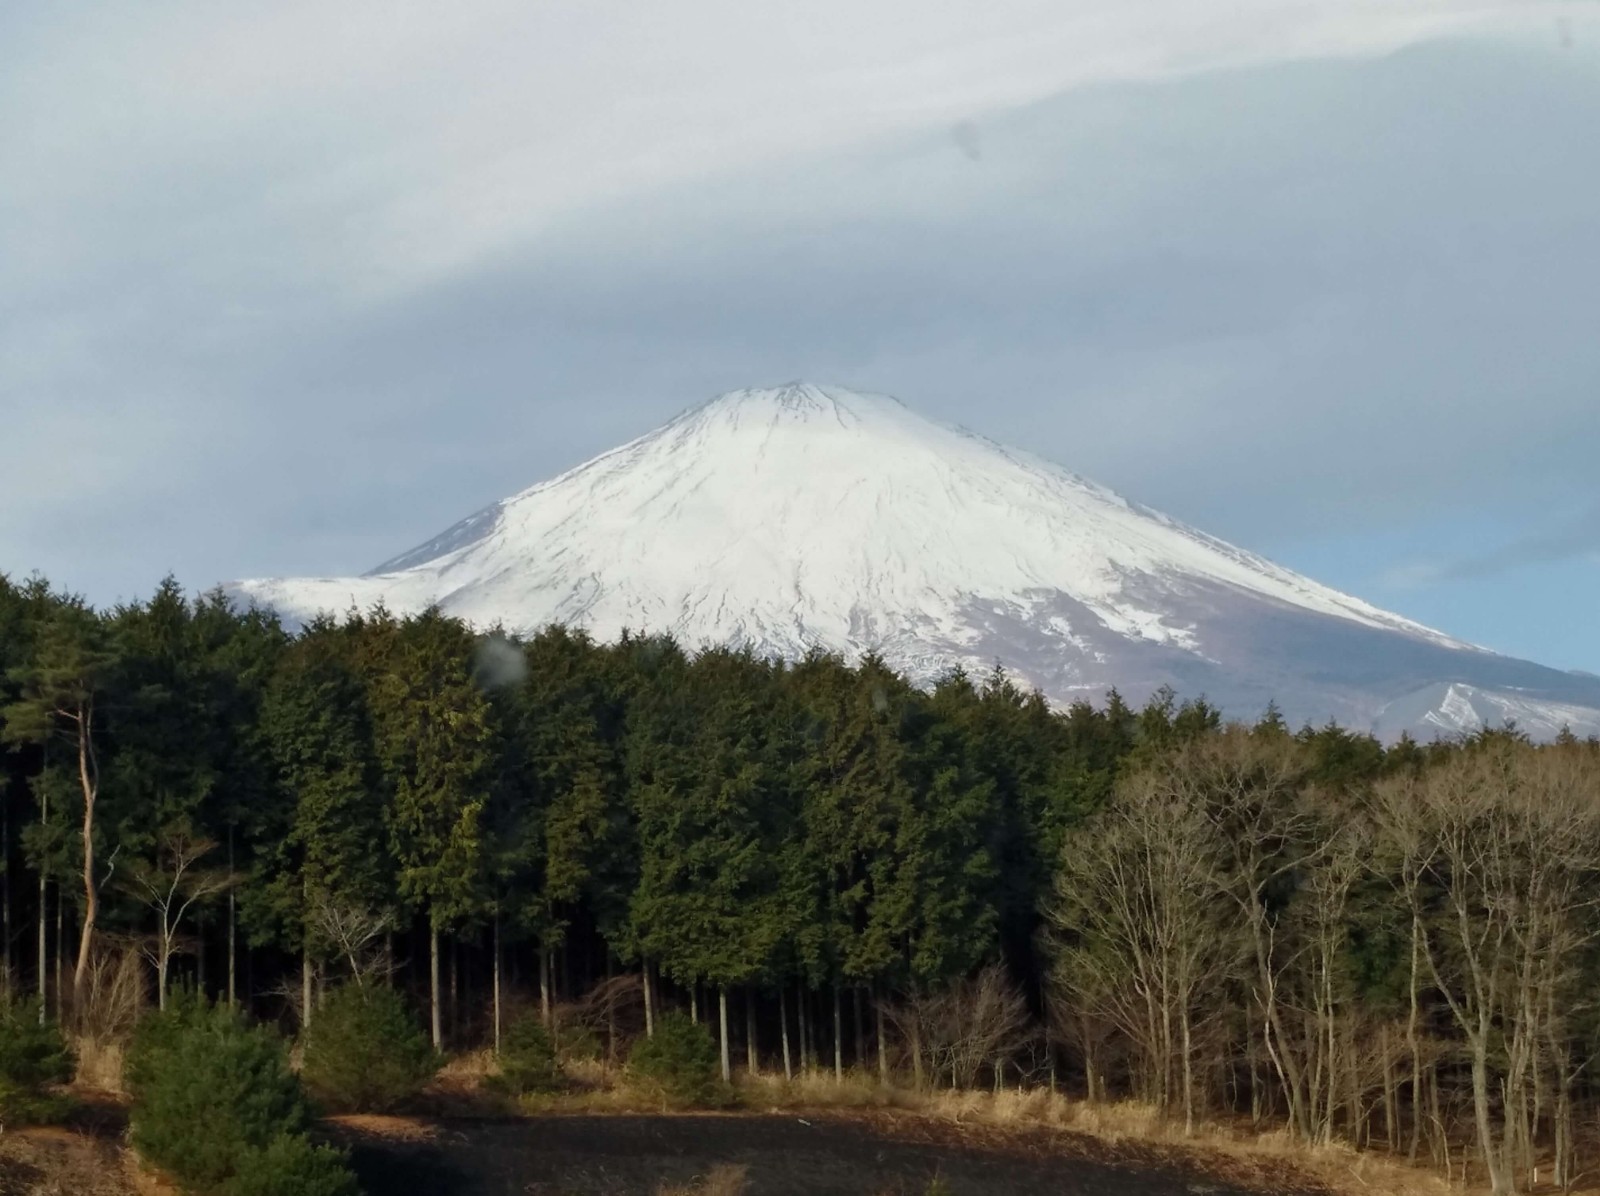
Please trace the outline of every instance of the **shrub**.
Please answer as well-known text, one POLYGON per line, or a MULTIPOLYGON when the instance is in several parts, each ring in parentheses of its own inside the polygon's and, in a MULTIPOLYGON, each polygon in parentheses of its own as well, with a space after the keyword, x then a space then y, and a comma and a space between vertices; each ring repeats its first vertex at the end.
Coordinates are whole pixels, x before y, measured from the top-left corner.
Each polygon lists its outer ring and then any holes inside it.
POLYGON ((301 1076, 316 1099, 335 1109, 360 1112, 386 1112, 415 1095, 439 1069, 440 1061, 397 992, 381 985, 347 985, 331 992, 319 1008, 306 1036, 301 1076))
POLYGON ((223 1196, 360 1196, 360 1189, 350 1171, 344 1153, 326 1146, 314 1145, 301 1135, 284 1135, 275 1139, 262 1149, 252 1149, 241 1156, 235 1175, 222 1187, 223 1196))
POLYGON ((301 1134, 310 1119, 298 1083, 290 1070, 284 1042, 274 1033, 248 1024, 242 1016, 224 1006, 211 1007, 200 998, 180 996, 163 1012, 147 1018, 136 1031, 128 1054, 126 1075, 132 1099, 131 1138, 140 1153, 182 1185, 201 1192, 219 1191, 252 1152, 262 1151, 281 1136, 301 1134))
POLYGON ((0 1123, 11 1125, 38 1123, 57 1120, 65 1113, 68 1103, 65 1099, 47 1092, 46 1085, 66 1082, 72 1077, 73 1057, 55 1023, 41 1018, 37 1001, 0 1002, 0 1123))
POLYGON ((730 1094, 720 1079, 718 1048, 707 1030, 679 1012, 670 1012, 657 1022, 654 1036, 636 1040, 630 1053, 629 1070, 634 1078, 655 1089, 669 1104, 712 1106, 726 1104, 730 1094))
POLYGON ((550 1036, 537 1016, 524 1015, 512 1022, 504 1033, 499 1061, 499 1074, 493 1078, 493 1086, 514 1096, 555 1091, 561 1086, 562 1077, 550 1036))

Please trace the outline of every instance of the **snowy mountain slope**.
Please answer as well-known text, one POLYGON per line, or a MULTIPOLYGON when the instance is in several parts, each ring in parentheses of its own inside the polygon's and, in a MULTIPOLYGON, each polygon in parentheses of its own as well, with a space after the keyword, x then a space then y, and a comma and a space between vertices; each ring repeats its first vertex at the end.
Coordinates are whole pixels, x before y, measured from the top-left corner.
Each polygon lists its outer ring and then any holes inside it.
MULTIPOLYGON (((919 417, 892 398, 797 382, 776 389, 736 391, 690 409, 654 432, 482 511, 361 578, 238 581, 232 592, 295 620, 384 601, 393 611, 416 611, 432 603, 477 624, 531 630, 554 621, 583 626, 602 639, 629 629, 671 633, 687 644, 734 643, 793 658, 818 645, 853 657, 871 649, 923 682, 957 664, 985 671, 996 659, 1058 701, 1118 686, 1132 699, 1165 682, 1251 716, 1273 697, 1291 716, 1367 725, 1392 708, 1383 728, 1396 733, 1397 700, 1458 681, 1487 696, 1513 686, 1523 716, 1547 703, 1600 730, 1600 682, 1493 655, 1327 587, 1138 506, 1039 458, 919 417)), ((1404 725, 1428 733, 1450 719, 1412 701, 1404 725)))

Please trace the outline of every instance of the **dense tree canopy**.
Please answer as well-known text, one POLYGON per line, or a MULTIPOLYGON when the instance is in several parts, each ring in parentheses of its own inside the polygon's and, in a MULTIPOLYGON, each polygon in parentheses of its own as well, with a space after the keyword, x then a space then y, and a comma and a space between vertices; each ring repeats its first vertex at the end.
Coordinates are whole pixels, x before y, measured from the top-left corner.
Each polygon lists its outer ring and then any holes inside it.
POLYGON ((1074 1075, 1090 1093, 1132 1092, 1189 1117, 1224 1105, 1282 1118, 1294 1133, 1442 1150, 1444 1123, 1468 1124, 1503 1190, 1544 1132, 1568 1132, 1600 1034, 1579 994, 1598 979, 1593 917, 1600 892, 1600 747, 1571 740, 1537 749, 1506 729, 1451 743, 1388 745, 1338 726, 1294 730, 1270 707, 1253 726, 1227 725, 1207 702, 1162 691, 1136 710, 1117 695, 1056 710, 996 669, 980 679, 956 672, 924 692, 870 656, 854 664, 820 653, 791 664, 634 634, 608 645, 556 626, 527 638, 475 631, 435 610, 400 619, 379 608, 286 631, 271 617, 165 583, 148 599, 100 612, 40 581, 0 580, 0 985, 36 991, 70 1017, 100 943, 135 947, 210 993, 309 1022, 325 985, 387 977, 432 1010, 435 1044, 467 1041, 508 984, 541 990, 543 1011, 628 971, 642 980, 644 1014, 718 994, 726 1070, 729 996, 743 1003, 749 1065, 766 1049, 802 1066, 910 1062, 921 1075, 1074 1075), (1035 1028, 1034 1044, 949 1029, 983 1003, 1035 1028))

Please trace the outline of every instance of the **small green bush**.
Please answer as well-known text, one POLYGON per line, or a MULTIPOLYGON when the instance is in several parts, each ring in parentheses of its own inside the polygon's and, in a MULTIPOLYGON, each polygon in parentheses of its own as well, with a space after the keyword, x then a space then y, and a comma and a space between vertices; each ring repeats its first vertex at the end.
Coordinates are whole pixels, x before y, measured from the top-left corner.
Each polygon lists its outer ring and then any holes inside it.
POLYGON ((636 1080, 658 1091, 669 1104, 681 1106, 718 1106, 728 1103, 731 1094, 720 1078, 717 1045, 707 1030, 679 1012, 670 1012, 657 1022, 654 1035, 636 1040, 629 1055, 629 1071, 636 1080))
POLYGON ((512 1022, 503 1036, 498 1075, 492 1078, 492 1086, 512 1096, 557 1091, 563 1079, 550 1036, 537 1016, 524 1015, 512 1022))
POLYGON ((593 1028, 573 1019, 564 1021, 558 1020, 555 1027, 554 1040, 557 1059, 592 1061, 601 1059, 605 1050, 605 1045, 601 1037, 593 1028))
POLYGON ((222 1188, 223 1196, 360 1196, 360 1189, 342 1152, 326 1146, 314 1145, 301 1135, 284 1135, 275 1139, 264 1148, 250 1150, 241 1157, 234 1175, 222 1188))
POLYGON ((224 1006, 212 1007, 199 998, 179 997, 165 1011, 144 1019, 131 1042, 125 1074, 133 1101, 130 1129, 132 1142, 144 1157, 185 1187, 200 1192, 218 1192, 252 1152, 262 1151, 281 1136, 302 1134, 310 1119, 298 1082, 290 1070, 284 1042, 270 1030, 251 1026, 242 1016, 224 1006))
POLYGON ((317 1011, 306 1036, 301 1075, 308 1089, 318 1100, 335 1110, 362 1112, 385 1112, 413 1097, 436 1073, 441 1063, 398 993, 387 987, 347 985, 330 993, 317 1011))
POLYGON ((56 1023, 47 1019, 42 1021, 37 1001, 0 1002, 0 1123, 12 1126, 43 1123, 60 1119, 71 1105, 66 1099, 46 1091, 48 1085, 68 1082, 72 1076, 73 1059, 56 1023))

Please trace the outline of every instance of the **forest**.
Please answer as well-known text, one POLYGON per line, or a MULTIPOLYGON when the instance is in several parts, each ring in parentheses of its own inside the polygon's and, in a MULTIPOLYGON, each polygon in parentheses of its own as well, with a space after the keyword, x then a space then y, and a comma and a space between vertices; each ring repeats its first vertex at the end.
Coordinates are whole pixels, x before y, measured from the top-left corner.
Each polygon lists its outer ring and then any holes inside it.
POLYGON ((921 1086, 1056 1086, 1090 1100, 1140 1099, 1185 1125, 1225 1116, 1461 1170, 1468 1160, 1498 1193, 1572 1180, 1597 1103, 1600 864, 1600 743, 1570 737, 1536 746, 1509 726, 1450 741, 1384 743, 1338 726, 1292 728, 1271 708, 1247 726, 1164 689, 1136 708, 1114 693, 1057 710, 995 670, 918 689, 871 657, 852 664, 821 653, 791 664, 639 634, 608 645, 556 626, 529 637, 477 631, 436 611, 399 619, 379 607, 287 631, 272 616, 164 582, 149 599, 98 610, 47 582, 0 580, 0 982, 7 996, 30 995, 83 1038, 125 1032, 101 1012, 119 983, 159 1007, 179 985, 299 1030, 342 984, 391 984, 406 994, 439 1049, 495 1047, 511 1008, 604 1007, 600 1038, 649 1035, 667 1010, 688 1011, 718 1036, 722 1069, 834 1072, 921 1086))

